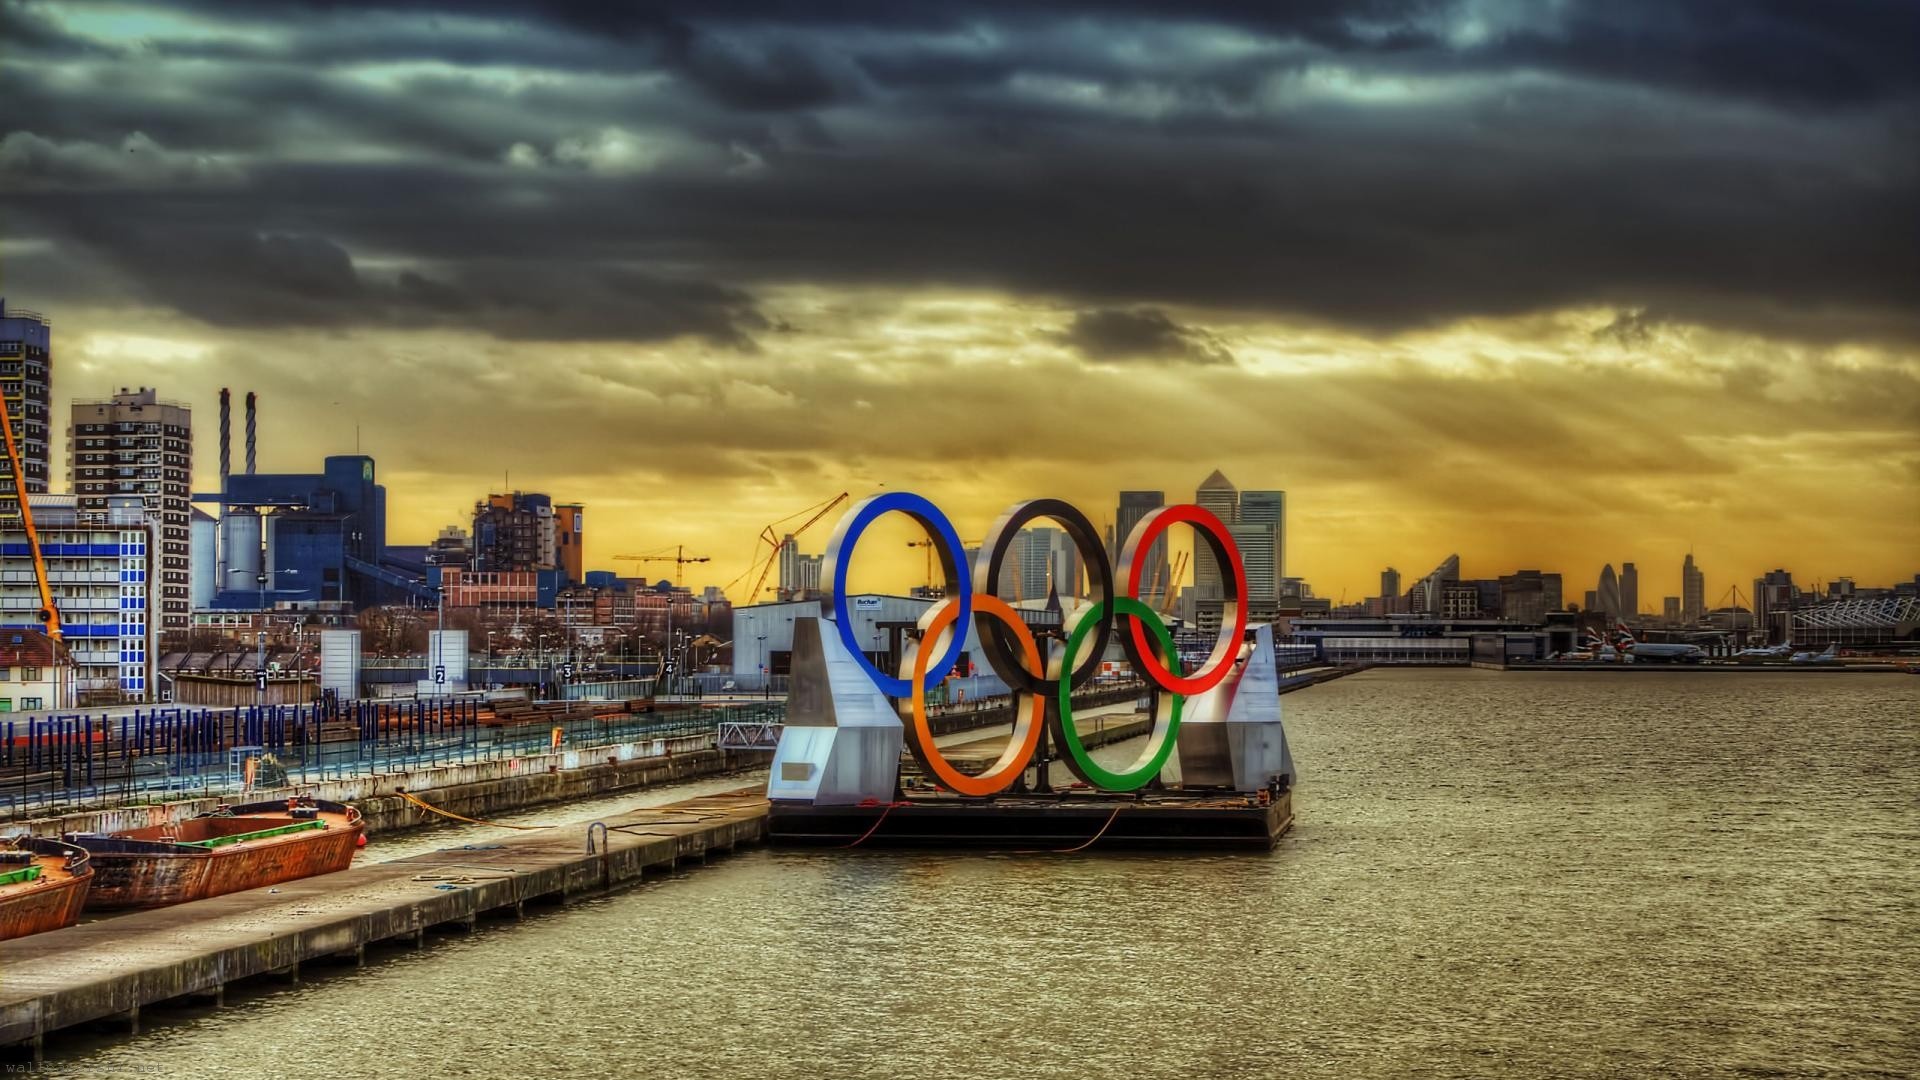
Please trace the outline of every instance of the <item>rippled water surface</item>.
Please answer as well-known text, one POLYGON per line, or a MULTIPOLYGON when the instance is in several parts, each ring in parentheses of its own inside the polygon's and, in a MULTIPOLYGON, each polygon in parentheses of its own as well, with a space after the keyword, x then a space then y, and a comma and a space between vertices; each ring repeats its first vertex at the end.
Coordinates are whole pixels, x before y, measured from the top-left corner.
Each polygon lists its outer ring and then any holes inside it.
POLYGON ((1920 1061, 1920 678, 1818 674, 1508 674, 1447 670, 1366 673, 1284 698, 1302 781, 1297 828, 1272 855, 1003 857, 752 851, 622 893, 311 979, 298 989, 249 997, 221 1011, 183 1014, 136 1039, 63 1047, 52 1072, 223 1077, 795 1077, 1914 1076, 1920 1061))

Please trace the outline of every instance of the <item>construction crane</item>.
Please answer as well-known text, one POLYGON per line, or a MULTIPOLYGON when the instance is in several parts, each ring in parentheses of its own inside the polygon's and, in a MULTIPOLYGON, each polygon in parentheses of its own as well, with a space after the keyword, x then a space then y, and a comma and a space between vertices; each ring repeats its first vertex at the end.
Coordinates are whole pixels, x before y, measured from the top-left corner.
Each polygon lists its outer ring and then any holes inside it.
POLYGON ((683 566, 690 563, 703 563, 711 561, 710 557, 700 556, 685 556, 683 545, 676 545, 674 554, 616 555, 612 558, 619 560, 645 562, 662 561, 675 562, 674 583, 677 588, 682 585, 683 566))
POLYGON ((11 473, 14 494, 27 540, 42 605, 38 615, 46 634, 56 645, 56 656, 64 645, 63 632, 57 606, 53 597, 38 535, 33 519, 23 466, 16 444, 10 414, 4 403, 0 401, 0 430, 4 435, 4 445, 11 473))
MULTIPOLYGON (((906 542, 908 547, 925 549, 926 555, 926 587, 930 592, 934 587, 934 550, 937 542, 931 538, 906 542)), ((963 547, 977 547, 982 541, 962 541, 963 547)), ((1014 570, 1017 575, 1017 564, 1016 563, 1014 570)))
POLYGON ((1167 584, 1158 609, 1162 615, 1170 614, 1177 594, 1176 587, 1188 566, 1190 552, 1182 551, 1177 553, 1173 566, 1169 574, 1167 584))
POLYGON ((823 502, 797 512, 764 527, 756 542, 756 553, 747 570, 728 585, 729 589, 758 568, 759 572, 752 590, 747 594, 746 602, 750 604, 757 602, 769 576, 777 563, 783 539, 776 531, 777 527, 802 515, 811 514, 804 523, 787 535, 797 537, 850 497, 849 493, 844 491, 823 502), (763 555, 757 546, 762 543, 768 546, 763 555))

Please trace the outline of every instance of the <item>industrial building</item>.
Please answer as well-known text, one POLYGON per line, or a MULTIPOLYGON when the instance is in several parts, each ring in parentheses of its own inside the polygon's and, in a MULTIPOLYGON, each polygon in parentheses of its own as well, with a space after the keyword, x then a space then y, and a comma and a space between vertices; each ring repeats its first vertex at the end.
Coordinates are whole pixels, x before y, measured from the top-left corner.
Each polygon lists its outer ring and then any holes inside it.
POLYGON ((1920 598, 1889 594, 1864 597, 1847 596, 1791 610, 1783 616, 1788 619, 1790 640, 1798 647, 1808 649, 1823 648, 1830 645, 1856 649, 1888 649, 1920 645, 1920 598))
POLYGON ((188 627, 192 609, 191 520, 192 421, 189 407, 159 400, 156 390, 142 386, 137 391, 123 388, 109 400, 72 403, 68 448, 68 480, 83 512, 104 511, 109 497, 131 495, 141 498, 147 511, 159 519, 160 535, 152 566, 161 630, 179 630, 188 627))
MULTIPOLYGON (((385 489, 376 482, 375 461, 364 454, 325 457, 321 473, 305 474, 229 473, 221 492, 195 495, 197 502, 218 504, 221 509, 214 562, 218 584, 208 608, 216 610, 254 610, 290 605, 344 605, 355 608, 384 603, 437 603, 437 592, 412 560, 390 557, 386 543, 385 489)), ((204 549, 195 554, 202 565, 209 561, 204 549)), ((208 531, 197 531, 203 545, 208 531)))
MULTIPOLYGON (((154 626, 149 608, 149 561, 159 526, 138 496, 110 496, 105 511, 82 511, 74 495, 34 495, 29 499, 66 645, 74 661, 74 705, 98 705, 145 701, 151 681, 154 626)), ((38 616, 42 607, 28 541, 16 521, 0 527, 0 632, 45 630, 38 616)))
POLYGON ((530 615, 534 609, 554 609, 559 590, 558 571, 550 568, 542 571, 473 571, 448 564, 437 568, 438 579, 444 591, 445 603, 449 609, 477 609, 499 616, 530 615))
MULTIPOLYGON (((733 672, 743 687, 758 688, 761 677, 782 678, 790 674, 795 620, 821 616, 822 606, 816 599, 738 607, 733 610, 733 672)), ((847 611, 852 620, 854 638, 871 661, 883 671, 895 671, 911 630, 936 600, 878 594, 860 594, 847 597, 847 611)), ((965 646, 957 669, 979 680, 973 695, 1005 693, 1007 689, 980 660, 977 626, 968 626, 965 646)), ((1030 613, 1035 625, 1059 626, 1058 613, 1035 610, 1030 613)))
POLYGON ((1291 642, 1318 647, 1321 660, 1328 663, 1372 663, 1398 665, 1462 665, 1475 658, 1475 639, 1498 642, 1500 660, 1538 660, 1573 647, 1576 631, 1571 615, 1549 620, 1543 625, 1526 625, 1498 619, 1476 618, 1435 619, 1415 615, 1380 618, 1350 617, 1302 618, 1291 620, 1291 642))
MULTIPOLYGON (((0 297, 0 396, 11 422, 28 493, 44 493, 48 490, 50 450, 51 322, 38 312, 8 307, 0 297)), ((5 505, 7 514, 18 513, 12 502, 14 484, 10 470, 0 468, 0 505, 5 505)))

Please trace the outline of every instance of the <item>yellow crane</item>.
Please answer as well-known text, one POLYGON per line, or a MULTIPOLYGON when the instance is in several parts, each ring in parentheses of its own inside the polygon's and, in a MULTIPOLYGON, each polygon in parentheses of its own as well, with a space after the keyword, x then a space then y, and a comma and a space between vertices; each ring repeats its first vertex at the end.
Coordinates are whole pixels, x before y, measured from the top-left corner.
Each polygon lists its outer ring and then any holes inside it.
POLYGON ((1162 615, 1170 613, 1177 594, 1176 587, 1189 563, 1189 552, 1182 551, 1177 553, 1173 566, 1168 576, 1168 581, 1158 609, 1162 615))
POLYGON ((614 559, 619 560, 645 562, 664 561, 675 563, 674 582, 677 587, 683 585, 682 578, 684 565, 692 563, 702 563, 712 561, 708 556, 685 556, 683 545, 676 545, 674 554, 614 555, 614 559))
MULTIPOLYGON (((935 583, 934 574, 934 549, 937 542, 930 538, 924 538, 920 540, 906 542, 909 547, 925 549, 926 557, 926 587, 930 592, 934 587, 935 583)), ((966 541, 962 540, 963 547, 976 547, 983 541, 966 541)), ((1017 564, 1014 569, 1017 576, 1017 564)), ((964 559, 964 551, 960 553, 964 559)))
POLYGON ((9 412, 4 402, 0 400, 0 433, 4 433, 4 445, 10 468, 14 492, 33 565, 42 607, 38 614, 47 635, 56 645, 56 655, 64 646, 63 632, 59 615, 50 587, 47 571, 31 509, 22 460, 19 455, 9 412))

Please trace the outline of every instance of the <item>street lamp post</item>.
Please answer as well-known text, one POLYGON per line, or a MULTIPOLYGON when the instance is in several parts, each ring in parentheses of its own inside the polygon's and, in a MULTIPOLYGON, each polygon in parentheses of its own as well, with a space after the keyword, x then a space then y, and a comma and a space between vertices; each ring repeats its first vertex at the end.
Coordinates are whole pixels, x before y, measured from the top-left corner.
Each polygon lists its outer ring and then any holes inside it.
POLYGON ((267 617, 266 587, 268 582, 268 575, 264 568, 257 575, 257 583, 259 594, 257 637, 257 658, 255 679, 256 695, 256 705, 264 705, 265 693, 265 686, 267 635, 266 631, 267 617))
MULTIPOLYGON (((770 697, 770 686, 771 680, 770 669, 764 643, 766 639, 766 634, 756 635, 756 661, 759 666, 759 670, 763 691, 763 697, 770 697)), ((736 655, 736 669, 737 665, 737 653, 736 655)))
POLYGON ((439 696, 445 692, 446 683, 441 681, 442 668, 444 664, 444 611, 445 587, 443 583, 434 585, 436 596, 436 631, 433 641, 432 656, 428 673, 435 681, 435 697, 439 696))

